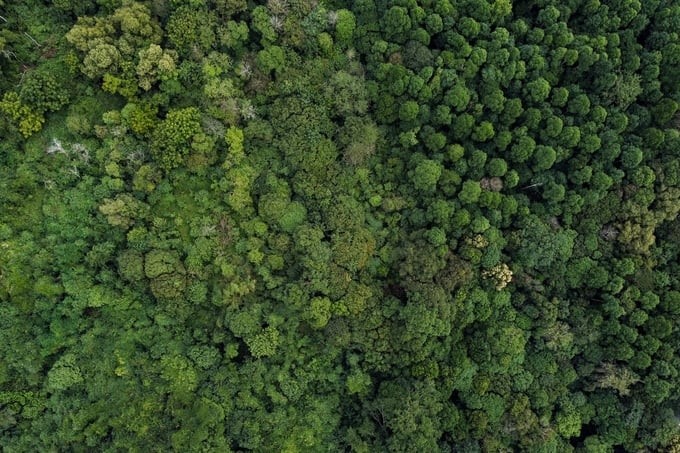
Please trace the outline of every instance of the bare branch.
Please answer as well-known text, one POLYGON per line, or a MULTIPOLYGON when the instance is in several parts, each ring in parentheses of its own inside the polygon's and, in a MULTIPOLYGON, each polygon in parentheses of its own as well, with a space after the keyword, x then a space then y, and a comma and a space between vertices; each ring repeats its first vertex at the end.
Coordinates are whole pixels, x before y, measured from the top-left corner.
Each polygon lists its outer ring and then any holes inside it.
POLYGON ((24 35, 30 39, 36 46, 40 48, 41 46, 33 37, 26 32, 24 32, 24 35))

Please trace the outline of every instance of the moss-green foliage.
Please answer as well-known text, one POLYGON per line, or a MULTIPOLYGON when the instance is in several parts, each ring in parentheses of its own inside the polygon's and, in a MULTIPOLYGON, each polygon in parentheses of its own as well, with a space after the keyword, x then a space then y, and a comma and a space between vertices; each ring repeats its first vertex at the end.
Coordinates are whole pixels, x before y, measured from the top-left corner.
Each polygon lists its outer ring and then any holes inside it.
POLYGON ((680 8, 675 0, 567 1, 306 1, 180 0, 152 1, 0 0, 0 444, 8 452, 76 451, 491 452, 514 451, 543 452, 677 451, 677 396, 680 385, 680 131, 680 56, 677 38, 680 8))

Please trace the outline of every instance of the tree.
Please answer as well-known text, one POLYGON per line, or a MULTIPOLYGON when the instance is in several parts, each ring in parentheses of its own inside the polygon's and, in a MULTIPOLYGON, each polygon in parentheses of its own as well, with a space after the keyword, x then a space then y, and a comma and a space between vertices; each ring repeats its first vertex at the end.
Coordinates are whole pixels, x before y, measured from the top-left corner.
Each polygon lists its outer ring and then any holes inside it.
POLYGON ((504 159, 498 158, 492 158, 487 164, 487 173, 491 176, 495 177, 499 177, 504 176, 507 172, 508 168, 507 164, 504 159))
POLYGON ((346 118, 343 127, 338 134, 338 140, 345 148, 343 156, 345 161, 350 164, 358 166, 364 164, 369 157, 375 152, 376 147, 380 134, 377 125, 371 121, 368 121, 366 117, 351 116, 346 118))
POLYGON ((535 163, 533 167, 534 171, 539 171, 546 170, 552 167, 555 162, 557 155, 555 151, 552 147, 544 146, 538 146, 535 151, 533 158, 535 163))
POLYGON ((120 227, 126 230, 135 224, 137 220, 144 219, 149 212, 149 206, 133 197, 128 194, 122 194, 113 199, 107 199, 100 205, 99 210, 106 218, 109 224, 113 226, 120 227))
POLYGON ((521 263, 527 267, 542 271, 548 270, 554 264, 565 261, 571 256, 574 246, 574 241, 577 235, 576 231, 570 230, 553 230, 550 226, 539 219, 532 216, 522 221, 522 229, 518 238, 516 259, 521 263))
POLYGON ((168 381, 169 388, 172 392, 177 393, 180 398, 188 398, 191 393, 198 386, 198 375, 195 369, 189 360, 185 357, 181 355, 165 355, 160 359, 161 375, 164 380, 168 381))
POLYGON ((63 85, 57 79, 54 75, 41 71, 30 71, 24 77, 19 90, 19 99, 21 103, 29 106, 36 111, 42 113, 49 111, 57 111, 69 101, 68 93, 63 85))
POLYGON ((652 110, 653 116, 656 123, 660 126, 665 126, 673 117, 678 110, 679 106, 677 102, 673 100, 668 98, 663 98, 652 110))
POLYGON ((279 338, 279 333, 276 328, 269 326, 262 331, 262 332, 245 339, 251 354, 256 358, 268 357, 275 354, 280 341, 279 338))
POLYGON ((472 134, 472 139, 476 141, 483 142, 490 140, 494 136, 494 132, 493 125, 489 122, 486 121, 479 124, 474 130, 472 134))
POLYGON ((318 298, 318 297, 311 300, 309 308, 305 313, 305 317, 313 328, 319 329, 324 327, 328 322, 331 316, 331 301, 327 298, 318 298))
POLYGON ((110 44, 102 43, 88 51, 84 58, 82 72, 90 78, 98 78, 109 72, 117 72, 119 63, 121 59, 121 55, 118 49, 114 46, 110 44))
POLYGON ((456 83, 453 87, 448 90, 444 98, 444 101, 446 105, 453 107, 456 111, 461 112, 467 108, 471 98, 468 90, 464 85, 460 83, 456 83))
POLYGON ((542 101, 546 100, 550 92, 551 87, 548 81, 543 78, 539 78, 526 84, 526 90, 528 95, 531 100, 537 103, 544 102, 542 101))
POLYGON ((610 388, 616 390, 618 394, 624 396, 630 394, 630 386, 639 381, 639 376, 638 376, 627 368, 610 363, 603 363, 597 370, 598 373, 595 385, 601 388, 610 388))
POLYGON ((590 109, 591 103, 587 95, 583 94, 579 94, 571 99, 568 104, 568 111, 577 115, 581 116, 585 116, 589 113, 590 109))
POLYGON ((402 104, 399 109, 399 120, 406 122, 410 122, 416 120, 419 112, 419 106, 415 101, 409 100, 402 104))
POLYGON ((172 77, 176 74, 176 70, 175 61, 176 57, 173 53, 163 50, 159 45, 151 44, 148 49, 144 49, 139 51, 139 62, 136 69, 140 87, 146 91, 150 90, 153 84, 159 80, 166 80, 172 77))
POLYGON ((477 202, 482 191, 481 190, 480 183, 476 181, 464 181, 462 187, 462 188, 457 198, 462 202, 468 204, 473 204, 477 202))
POLYGON ((28 137, 34 133, 40 131, 45 120, 43 115, 35 111, 25 104, 22 104, 17 93, 13 92, 6 92, 0 102, 0 111, 18 125, 19 132, 25 137, 28 137))
POLYGON ((122 277, 129 281, 137 282, 143 279, 145 274, 144 269, 144 259, 141 253, 133 250, 126 250, 120 254, 118 258, 118 269, 122 277))
POLYGON ((258 52, 257 59, 257 63, 260 68, 267 73, 272 71, 281 69, 285 62, 285 54, 283 49, 278 46, 270 46, 258 52))
POLYGON ((200 121, 200 112, 194 107, 171 110, 167 115, 165 119, 158 124, 154 129, 152 133, 150 147, 154 158, 161 168, 165 169, 166 171, 179 166, 188 153, 192 143, 196 136, 200 136, 202 132, 200 121))
POLYGON ((186 287, 185 269, 176 254, 169 251, 161 250, 152 250, 146 254, 144 261, 144 270, 146 277, 150 279, 151 290, 156 297, 160 299, 173 299, 178 298, 183 295, 186 287))
POLYGON ((643 91, 641 84, 641 78, 638 74, 624 73, 617 76, 613 89, 606 94, 618 107, 624 110, 630 106, 638 97, 643 91))
POLYGON ((412 24, 406 8, 399 6, 393 6, 384 13, 383 20, 385 28, 388 35, 394 39, 401 39, 410 28, 411 28, 412 24))
POLYGON ((109 44, 113 42, 112 35, 116 32, 113 23, 104 19, 89 17, 81 17, 76 24, 66 35, 68 42, 73 45, 82 52, 86 52, 99 45, 104 44, 109 44))
POLYGON ((510 156, 513 161, 521 163, 529 160, 532 156, 536 147, 536 143, 532 137, 526 136, 521 136, 514 145, 512 145, 510 152, 510 156))
POLYGON ((215 35, 213 29, 214 16, 208 12, 204 10, 185 7, 180 7, 171 14, 166 27, 168 40, 177 51, 182 54, 187 54, 192 50, 196 50, 206 52, 211 48, 215 40, 215 35))
POLYGON ((214 0, 215 7, 220 14, 224 16, 231 16, 236 14, 247 9, 247 4, 245 0, 214 0))
POLYGON ((625 169, 631 169, 637 167, 642 161, 644 156, 642 150, 636 147, 632 146, 627 146, 623 148, 621 156, 621 162, 625 169))
POLYGON ((341 9, 335 12, 337 17, 335 24, 335 32, 336 40, 346 46, 350 45, 356 26, 356 20, 354 14, 350 11, 345 9, 341 9))
POLYGON ((443 168, 439 162, 427 159, 423 159, 416 167, 412 174, 412 179, 414 186, 419 190, 427 192, 431 192, 435 190, 438 181, 442 174, 443 168))
POLYGON ((333 107, 334 113, 342 116, 359 115, 363 115, 367 112, 368 106, 367 94, 365 86, 363 82, 360 78, 345 71, 338 71, 329 79, 326 89, 326 95, 333 107))

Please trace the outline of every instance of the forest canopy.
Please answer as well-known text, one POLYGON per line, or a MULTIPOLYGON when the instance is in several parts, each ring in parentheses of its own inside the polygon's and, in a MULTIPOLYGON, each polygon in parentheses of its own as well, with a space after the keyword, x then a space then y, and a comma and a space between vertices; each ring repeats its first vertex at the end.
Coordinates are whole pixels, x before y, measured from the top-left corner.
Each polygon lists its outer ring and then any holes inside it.
POLYGON ((75 451, 204 452, 613 452, 680 451, 680 1, 676 0, 0 0, 0 445, 5 452, 75 451))

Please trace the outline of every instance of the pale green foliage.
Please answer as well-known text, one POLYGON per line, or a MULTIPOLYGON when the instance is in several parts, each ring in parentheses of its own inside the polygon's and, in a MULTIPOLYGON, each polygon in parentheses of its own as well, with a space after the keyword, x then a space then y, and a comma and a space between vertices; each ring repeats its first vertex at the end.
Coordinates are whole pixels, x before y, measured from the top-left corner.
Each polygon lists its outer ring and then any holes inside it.
POLYGON ((192 363, 186 357, 179 355, 166 355, 160 358, 161 373, 161 377, 167 381, 171 390, 181 395, 187 395, 196 389, 198 382, 198 375, 192 363))
POLYGON ((246 165, 240 165, 228 170, 227 174, 230 183, 231 189, 227 197, 227 201, 230 207, 238 213, 251 206, 253 202, 250 194, 253 182, 257 174, 253 167, 246 165))
POLYGON ((344 153, 344 160, 351 165, 359 165, 364 164, 369 157, 374 153, 379 136, 379 130, 374 122, 364 117, 350 116, 345 121, 343 128, 339 133, 339 140, 341 144, 346 146, 344 153))
MULTIPOLYGON (((66 35, 66 39, 84 55, 81 71, 90 78, 106 77, 106 88, 111 92, 125 93, 131 95, 130 83, 136 84, 132 78, 134 73, 128 62, 135 59, 140 51, 147 51, 150 45, 157 45, 161 40, 161 30, 147 6, 137 2, 126 2, 108 17, 82 17, 66 35)), ((146 86, 144 78, 150 76, 146 63, 142 63, 144 74, 140 83, 146 86)), ((156 70, 162 74, 167 62, 162 62, 156 70)))
POLYGON ((246 338, 246 342, 249 348, 251 353, 255 358, 259 358, 271 356, 275 354, 280 341, 279 338, 279 334, 278 330, 271 326, 266 328, 260 333, 250 337, 246 338))
POLYGON ((458 197, 463 203, 471 204, 477 202, 481 193, 481 189, 479 181, 464 181, 458 197))
POLYGON ((420 190, 427 191, 431 191, 435 190, 437 182, 438 182, 443 170, 442 165, 438 162, 431 160, 425 159, 418 164, 413 172, 412 180, 415 187, 420 190))
POLYGON ((82 70, 84 74, 91 78, 95 78, 103 76, 107 72, 115 72, 121 58, 119 50, 114 45, 103 43, 91 48, 84 57, 82 70))
POLYGON ((366 89, 362 79, 345 71, 337 71, 331 78, 326 85, 326 95, 333 104, 334 114, 348 116, 353 114, 358 115, 362 115, 366 113, 368 105, 366 89))
POLYGON ((328 322, 331 316, 331 303, 329 299, 324 297, 324 298, 317 297, 312 299, 308 308, 304 313, 305 318, 313 328, 319 329, 324 327, 328 322))
POLYGON ((336 11, 337 15, 337 20, 335 26, 336 38, 339 42, 344 43, 348 43, 351 41, 354 32, 356 28, 356 20, 353 13, 351 11, 344 9, 336 11))
POLYGON ((141 3, 135 2, 126 2, 126 4, 117 9, 112 15, 105 18, 98 18, 87 17, 79 19, 78 23, 66 34, 67 40, 82 52, 86 52, 102 44, 114 44, 122 55, 133 55, 137 49, 145 47, 152 43, 158 44, 160 40, 160 29, 155 20, 151 17, 149 9, 141 3))
POLYGON ((151 44, 148 48, 139 51, 139 61, 137 65, 136 70, 140 87, 146 91, 150 90, 153 84, 159 80, 164 80, 173 76, 176 68, 175 63, 176 59, 176 55, 172 52, 163 49, 159 46, 155 44, 151 44))
POLYGON ((371 383, 371 379, 370 375, 358 370, 356 370, 347 376, 346 385, 348 390, 350 394, 362 394, 366 392, 370 389, 371 383))
POLYGON ((145 39, 156 39, 155 36, 159 34, 160 30, 156 22, 152 19, 150 11, 146 6, 141 3, 135 2, 127 2, 123 6, 117 9, 114 13, 112 17, 113 22, 119 26, 124 38, 129 40, 132 36, 140 40, 145 39))
POLYGON ((146 255, 144 263, 144 269, 145 275, 149 278, 156 278, 163 274, 171 273, 181 268, 181 264, 176 253, 164 250, 153 250, 146 255))
POLYGON ((140 253, 133 250, 126 250, 120 254, 118 258, 118 266, 119 272, 124 279, 131 281, 137 281, 142 280, 145 274, 144 269, 144 258, 140 253))
POLYGON ((624 73, 619 75, 613 88, 611 91, 607 92, 607 97, 613 101, 620 108, 625 109, 638 98, 638 97, 643 91, 641 84, 641 77, 637 74, 624 73))
POLYGON ((106 218, 110 225, 127 229, 133 225, 137 219, 144 217, 148 211, 148 205, 127 194, 120 194, 114 199, 105 199, 103 203, 99 206, 99 211, 106 216, 106 218))
POLYGON ((578 436, 581 430, 582 421, 576 411, 571 410, 569 411, 560 411, 556 416, 556 428, 559 433, 566 438, 574 437, 578 436))
POLYGON ((278 46, 270 46, 257 53, 257 66, 267 73, 282 68, 286 58, 285 50, 278 46))
POLYGON ((626 367, 617 365, 610 363, 604 363, 597 371, 598 373, 595 385, 600 388, 608 388, 616 390, 620 395, 624 396, 630 394, 630 387, 634 384, 639 381, 639 376, 626 367))
POLYGON ((227 129, 225 136, 226 141, 229 146, 229 162, 235 164, 240 162, 244 156, 244 137, 243 130, 233 126, 227 129))
POLYGON ((84 381, 81 371, 76 362, 76 355, 71 353, 66 353, 58 359, 48 373, 47 378, 47 389, 50 391, 55 391, 66 390, 84 381))
POLYGON ((302 203, 294 201, 288 204, 284 210, 283 214, 278 219, 279 225, 284 232, 292 232, 301 224, 305 221, 307 212, 305 207, 302 203))
POLYGON ((68 42, 82 52, 87 52, 97 46, 103 44, 112 44, 115 31, 113 24, 108 20, 100 18, 84 17, 79 19, 77 23, 66 35, 68 42))

